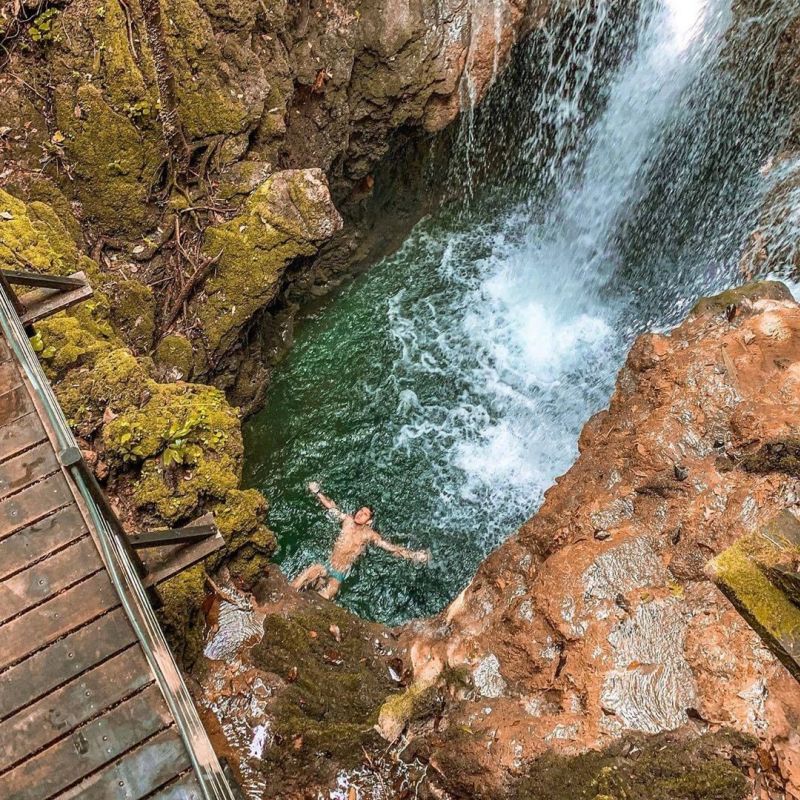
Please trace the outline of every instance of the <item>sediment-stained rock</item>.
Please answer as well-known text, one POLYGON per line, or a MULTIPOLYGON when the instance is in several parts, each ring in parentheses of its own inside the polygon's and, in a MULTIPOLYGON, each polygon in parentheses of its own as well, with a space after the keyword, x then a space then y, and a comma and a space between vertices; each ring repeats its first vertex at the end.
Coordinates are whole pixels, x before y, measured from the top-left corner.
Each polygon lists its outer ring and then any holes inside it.
POLYGON ((782 285, 765 282, 699 303, 689 319, 668 335, 643 335, 632 348, 608 410, 592 418, 581 435, 579 460, 548 492, 540 512, 482 565, 470 585, 438 619, 408 625, 401 640, 412 656, 415 680, 429 687, 447 670, 463 670, 470 676, 470 687, 448 697, 436 734, 417 731, 447 787, 458 795, 491 796, 484 784, 510 786, 541 753, 574 754, 588 748, 601 748, 632 734, 690 730, 694 736, 725 726, 754 737, 774 756, 792 792, 798 793, 795 764, 800 752, 800 692, 795 681, 703 573, 708 560, 782 511, 800 513, 800 472, 788 464, 761 460, 757 472, 751 465, 769 443, 793 441, 799 432, 797 376, 800 371, 800 309, 782 285), (457 774, 455 763, 470 765, 457 774))

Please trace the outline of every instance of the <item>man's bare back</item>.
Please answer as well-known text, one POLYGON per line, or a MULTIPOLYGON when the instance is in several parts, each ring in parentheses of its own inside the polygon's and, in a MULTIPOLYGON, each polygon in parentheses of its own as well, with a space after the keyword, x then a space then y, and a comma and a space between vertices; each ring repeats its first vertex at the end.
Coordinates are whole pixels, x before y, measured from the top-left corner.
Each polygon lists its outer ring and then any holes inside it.
POLYGON ((373 517, 372 510, 367 507, 362 507, 352 515, 343 513, 333 501, 321 492, 319 484, 312 482, 308 487, 331 516, 341 523, 341 531, 334 544, 328 565, 314 564, 304 570, 292 581, 292 585, 299 590, 314 585, 321 596, 330 599, 336 595, 350 570, 371 544, 394 555, 419 563, 425 563, 429 558, 427 551, 412 551, 387 541, 372 527, 373 517))

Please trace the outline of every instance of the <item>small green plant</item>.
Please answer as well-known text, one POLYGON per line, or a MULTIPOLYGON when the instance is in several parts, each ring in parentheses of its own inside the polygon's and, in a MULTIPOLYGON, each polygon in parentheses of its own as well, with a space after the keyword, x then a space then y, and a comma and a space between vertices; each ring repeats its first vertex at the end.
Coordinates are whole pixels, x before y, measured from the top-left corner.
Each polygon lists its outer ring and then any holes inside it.
POLYGON ((41 332, 37 331, 34 336, 30 338, 30 343, 33 350, 41 359, 50 359, 54 357, 57 351, 53 345, 45 346, 44 342, 42 338, 41 332))
POLYGON ((148 119, 153 113, 153 106, 148 100, 142 100, 132 104, 125 105, 125 112, 130 119, 133 120, 148 119))
POLYGON ((202 455, 202 448, 187 439, 200 421, 198 417, 190 416, 181 426, 176 421, 171 424, 166 437, 168 442, 161 454, 163 467, 167 468, 184 464, 189 465, 195 464, 202 455))
POLYGON ((54 31, 54 25, 59 12, 56 8, 52 8, 45 11, 36 17, 31 24, 28 30, 30 38, 35 42, 49 42, 57 40, 54 31))

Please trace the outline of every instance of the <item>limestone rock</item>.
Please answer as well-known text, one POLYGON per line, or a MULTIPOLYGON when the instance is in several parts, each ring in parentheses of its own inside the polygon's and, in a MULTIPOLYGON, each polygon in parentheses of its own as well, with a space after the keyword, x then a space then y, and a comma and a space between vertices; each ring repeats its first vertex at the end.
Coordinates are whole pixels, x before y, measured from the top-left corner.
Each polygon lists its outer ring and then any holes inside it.
POLYGON ((204 363, 198 364, 197 373, 201 374, 234 346, 243 327, 276 296, 284 271, 296 257, 313 255, 320 243, 334 234, 343 223, 331 199, 324 173, 317 169, 303 170, 286 170, 273 174, 249 197, 242 214, 221 225, 211 227, 205 232, 204 251, 208 257, 218 258, 216 274, 206 282, 204 294, 195 299, 191 310, 199 320, 208 347, 204 363))

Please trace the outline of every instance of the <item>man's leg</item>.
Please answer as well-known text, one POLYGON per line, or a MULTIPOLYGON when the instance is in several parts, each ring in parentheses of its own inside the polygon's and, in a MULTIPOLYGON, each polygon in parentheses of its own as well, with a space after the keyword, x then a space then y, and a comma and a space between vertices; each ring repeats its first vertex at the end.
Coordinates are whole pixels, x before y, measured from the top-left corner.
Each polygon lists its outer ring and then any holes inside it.
POLYGON ((318 580, 327 576, 327 571, 324 565, 318 563, 310 566, 305 569, 290 582, 292 586, 299 591, 318 580))
POLYGON ((332 600, 338 593, 342 583, 336 578, 329 578, 326 586, 318 592, 324 599, 332 600))

